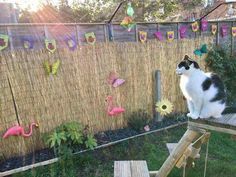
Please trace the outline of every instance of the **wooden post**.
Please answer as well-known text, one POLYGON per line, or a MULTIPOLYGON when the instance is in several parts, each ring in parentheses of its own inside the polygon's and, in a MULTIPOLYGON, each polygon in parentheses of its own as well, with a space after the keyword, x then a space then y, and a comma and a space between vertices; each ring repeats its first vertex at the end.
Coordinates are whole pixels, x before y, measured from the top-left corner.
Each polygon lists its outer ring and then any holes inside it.
POLYGON ((220 31, 219 26, 219 22, 217 22, 217 26, 216 39, 216 44, 218 47, 219 43, 219 39, 220 31))
POLYGON ((13 42, 13 37, 9 26, 7 26, 7 31, 9 38, 10 50, 12 51, 14 49, 13 42))
MULTIPOLYGON (((155 103, 161 100, 161 72, 160 70, 156 70, 155 73, 155 103)), ((155 116, 155 121, 161 121, 162 119, 161 115, 157 112, 155 110, 154 113, 155 111, 154 118, 155 116)))
POLYGON ((187 130, 181 139, 176 147, 169 156, 163 164, 162 166, 156 175, 156 177, 167 177, 170 172, 173 168, 179 159, 183 154, 188 147, 192 142, 195 139, 199 137, 201 131, 195 130, 188 128, 187 130))
POLYGON ((234 26, 234 22, 232 20, 231 25, 231 55, 233 55, 234 47, 234 36, 232 34, 232 27, 234 26))

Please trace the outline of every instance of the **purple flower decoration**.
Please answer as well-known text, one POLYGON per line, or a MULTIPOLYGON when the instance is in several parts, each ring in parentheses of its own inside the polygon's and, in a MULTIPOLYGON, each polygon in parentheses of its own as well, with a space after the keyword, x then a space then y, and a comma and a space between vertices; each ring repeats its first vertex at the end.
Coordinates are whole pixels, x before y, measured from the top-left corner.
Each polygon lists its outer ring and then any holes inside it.
POLYGON ((179 30, 180 38, 182 39, 186 37, 187 27, 186 25, 182 26, 181 26, 179 30))
POLYGON ((162 41, 163 39, 162 33, 159 31, 155 32, 154 34, 158 40, 162 41))
POLYGON ((30 36, 25 36, 21 38, 21 41, 25 49, 33 49, 34 45, 34 39, 30 36))
POLYGON ((77 45, 77 41, 75 36, 70 36, 72 37, 66 37, 65 40, 66 44, 71 51, 74 51, 76 49, 77 45))
POLYGON ((204 19, 202 20, 201 21, 201 30, 203 31, 207 31, 208 25, 208 21, 204 19))
POLYGON ((227 35, 228 29, 227 25, 222 25, 221 28, 221 33, 222 37, 225 37, 227 35))

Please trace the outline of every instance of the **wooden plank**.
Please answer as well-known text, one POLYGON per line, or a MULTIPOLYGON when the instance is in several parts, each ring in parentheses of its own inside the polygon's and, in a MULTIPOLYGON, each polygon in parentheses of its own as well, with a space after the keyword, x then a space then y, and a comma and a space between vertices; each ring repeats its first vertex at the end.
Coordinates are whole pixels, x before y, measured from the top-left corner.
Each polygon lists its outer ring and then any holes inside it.
POLYGON ((114 177, 150 177, 146 161, 115 161, 114 170, 114 177))
POLYGON ((168 147, 169 154, 171 154, 171 153, 176 147, 178 143, 166 143, 167 149, 168 147))
POLYGON ((232 128, 234 127, 226 127, 228 128, 220 127, 215 125, 211 125, 203 123, 193 122, 194 121, 189 121, 188 124, 189 127, 200 128, 210 130, 219 132, 226 133, 234 135, 236 135, 236 130, 234 129, 232 128))
POLYGON ((130 161, 115 161, 114 164, 114 177, 132 177, 131 174, 131 165, 130 161))
POLYGON ((210 125, 223 128, 231 129, 236 130, 236 114, 226 114, 227 115, 223 115, 221 118, 215 119, 216 118, 203 119, 191 120, 191 122, 193 122, 197 123, 210 125))
POLYGON ((149 173, 146 161, 131 161, 131 171, 132 177, 149 177, 149 173))

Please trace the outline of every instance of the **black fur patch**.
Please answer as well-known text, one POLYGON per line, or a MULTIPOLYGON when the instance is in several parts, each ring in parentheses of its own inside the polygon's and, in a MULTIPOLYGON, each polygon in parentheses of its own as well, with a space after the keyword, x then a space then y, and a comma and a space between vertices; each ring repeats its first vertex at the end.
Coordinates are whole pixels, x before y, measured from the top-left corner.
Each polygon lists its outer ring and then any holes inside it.
POLYGON ((226 107, 222 113, 224 115, 225 114, 229 114, 236 113, 236 107, 226 107))
POLYGON ((182 59, 184 60, 180 62, 178 66, 179 68, 184 67, 185 67, 186 71, 187 70, 189 69, 191 64, 195 65, 194 66, 194 68, 199 69, 200 68, 197 62, 190 59, 188 55, 185 55, 184 59, 182 59))
POLYGON ((211 79, 213 86, 218 89, 218 92, 213 99, 209 100, 212 102, 219 101, 221 101, 221 104, 224 104, 226 101, 226 95, 224 85, 220 78, 215 74, 212 74, 211 79))
POLYGON ((187 62, 185 61, 181 61, 178 65, 179 68, 183 67, 187 70, 190 68, 187 62))
POLYGON ((207 78, 202 84, 202 88, 204 92, 205 91, 209 89, 212 83, 211 78, 207 78))

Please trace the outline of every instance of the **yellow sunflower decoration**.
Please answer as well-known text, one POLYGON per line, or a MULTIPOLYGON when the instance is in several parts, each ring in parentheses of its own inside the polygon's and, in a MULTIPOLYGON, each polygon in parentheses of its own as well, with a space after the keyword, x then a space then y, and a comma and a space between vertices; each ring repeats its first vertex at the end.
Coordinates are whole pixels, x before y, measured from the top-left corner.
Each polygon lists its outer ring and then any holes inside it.
POLYGON ((169 100, 165 99, 163 100, 162 100, 156 103, 156 111, 160 113, 160 115, 161 115, 163 116, 168 114, 172 112, 173 108, 173 105, 169 100))

